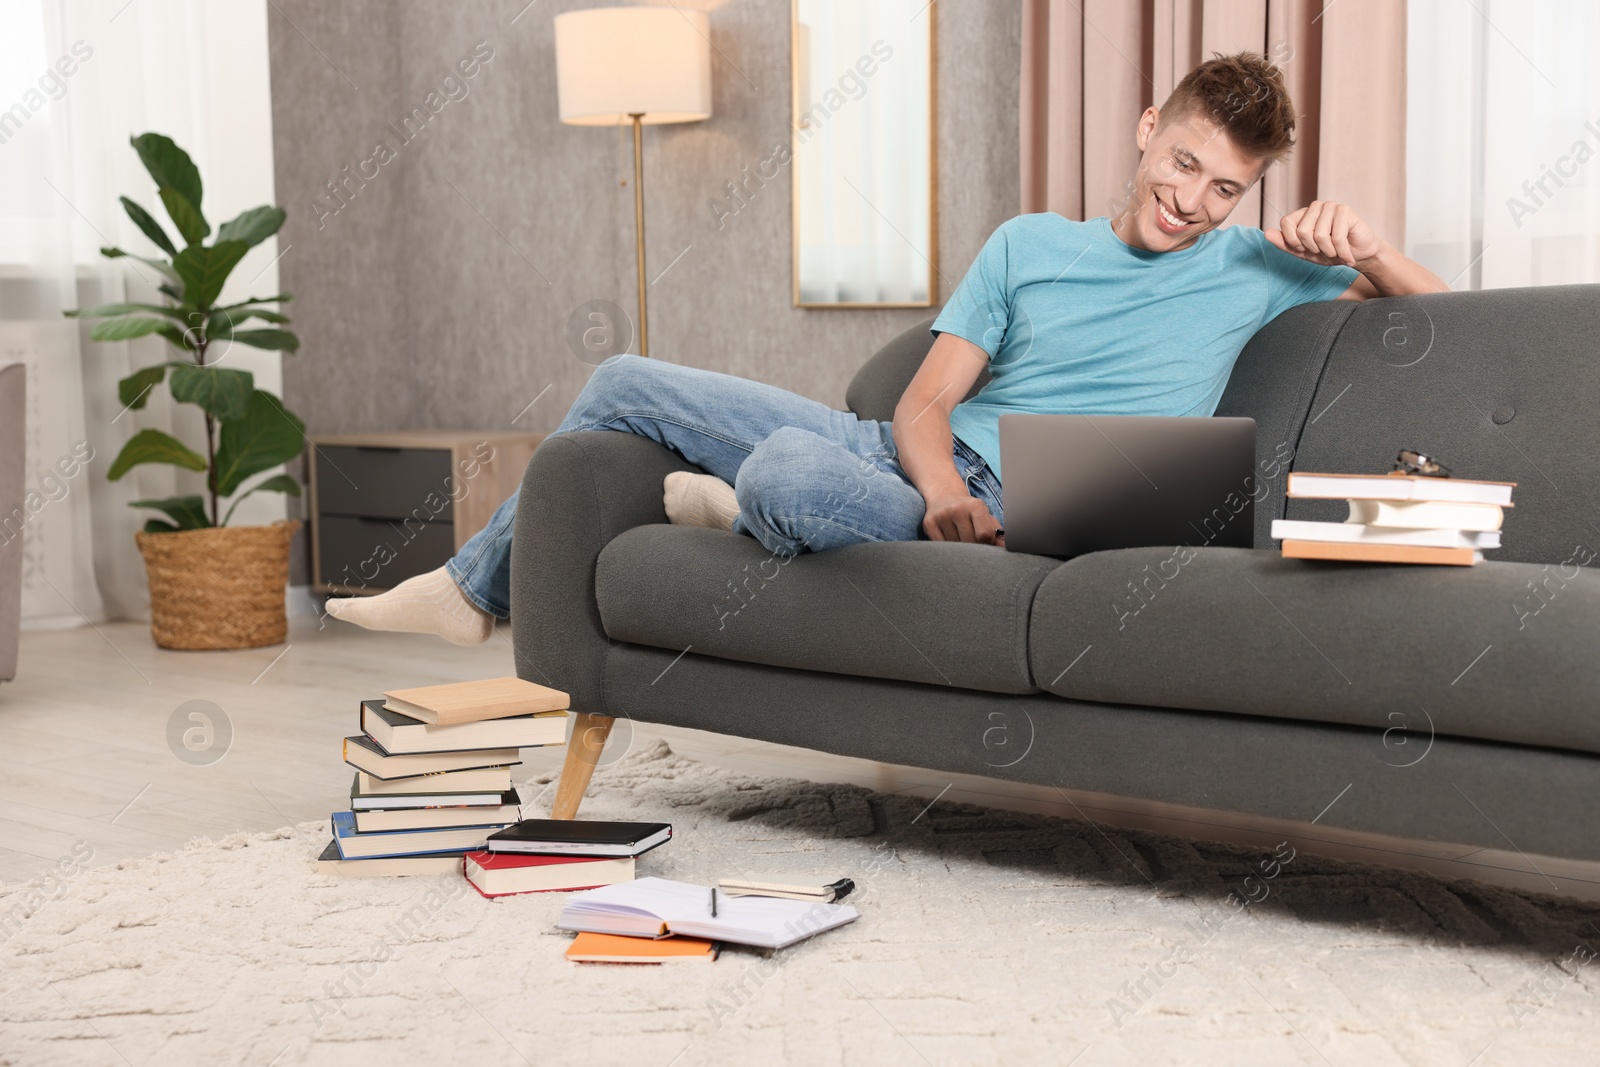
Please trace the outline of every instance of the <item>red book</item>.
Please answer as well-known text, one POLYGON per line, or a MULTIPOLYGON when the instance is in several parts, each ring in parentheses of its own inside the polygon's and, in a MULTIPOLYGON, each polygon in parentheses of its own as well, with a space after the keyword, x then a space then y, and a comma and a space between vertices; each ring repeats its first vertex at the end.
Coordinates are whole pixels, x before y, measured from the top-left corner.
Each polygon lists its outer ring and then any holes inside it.
POLYGON ((474 850, 465 853, 462 861, 464 877, 486 898, 531 892, 568 891, 593 888, 634 880, 634 858, 520 854, 474 850))

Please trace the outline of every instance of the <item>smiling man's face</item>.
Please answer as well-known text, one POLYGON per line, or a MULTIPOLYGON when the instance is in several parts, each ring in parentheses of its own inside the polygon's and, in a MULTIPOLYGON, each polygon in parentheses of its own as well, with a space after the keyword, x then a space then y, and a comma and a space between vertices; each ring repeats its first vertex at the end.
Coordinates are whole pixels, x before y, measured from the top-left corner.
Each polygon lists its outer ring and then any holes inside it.
POLYGON ((1159 110, 1151 106, 1141 117, 1136 136, 1142 155, 1128 209, 1111 223, 1118 237, 1131 246, 1154 252, 1176 251, 1190 246, 1205 232, 1220 226, 1265 168, 1265 161, 1242 153, 1221 127, 1196 115, 1187 115, 1159 129, 1159 110))

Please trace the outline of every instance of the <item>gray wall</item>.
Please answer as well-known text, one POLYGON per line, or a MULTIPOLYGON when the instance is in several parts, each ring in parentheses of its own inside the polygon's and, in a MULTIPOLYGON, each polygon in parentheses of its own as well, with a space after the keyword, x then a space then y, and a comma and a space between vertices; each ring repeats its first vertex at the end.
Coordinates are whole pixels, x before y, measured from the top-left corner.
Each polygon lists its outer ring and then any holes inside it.
MULTIPOLYGON (((280 274, 303 346, 284 366, 284 399, 314 433, 425 427, 552 430, 592 370, 566 346, 565 325, 578 304, 602 298, 636 314, 631 135, 626 129, 566 127, 557 118, 552 17, 566 9, 602 6, 602 0, 467 0, 449 5, 410 0, 275 0, 269 11, 277 201, 289 211, 280 239, 280 274), (493 57, 403 145, 401 122, 481 40, 493 57), (397 152, 368 180, 358 168, 381 140, 397 152), (343 203, 327 184, 343 181, 343 203)), ((704 122, 644 129, 648 278, 693 247, 649 289, 651 356, 768 381, 841 408, 851 374, 877 347, 933 310, 812 310, 791 306, 791 175, 787 167, 720 227, 708 203, 789 138, 789 0, 680 0, 680 6, 711 8, 714 116, 704 122)), ((989 233, 1019 210, 1018 119, 1020 4, 1006 0, 938 0, 930 10, 937 19, 939 299, 947 300, 989 233)))

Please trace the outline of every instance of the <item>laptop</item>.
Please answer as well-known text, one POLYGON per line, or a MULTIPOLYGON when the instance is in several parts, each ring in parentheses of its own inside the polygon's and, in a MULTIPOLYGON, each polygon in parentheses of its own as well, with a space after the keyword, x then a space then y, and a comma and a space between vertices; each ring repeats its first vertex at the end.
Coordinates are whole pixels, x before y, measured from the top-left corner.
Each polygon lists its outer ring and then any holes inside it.
POLYGON ((1016 414, 999 416, 1005 544, 1010 551, 1067 558, 1101 550, 1151 546, 1254 547, 1253 493, 1255 489, 1256 428, 1254 419, 1234 417, 1172 417, 1016 414))

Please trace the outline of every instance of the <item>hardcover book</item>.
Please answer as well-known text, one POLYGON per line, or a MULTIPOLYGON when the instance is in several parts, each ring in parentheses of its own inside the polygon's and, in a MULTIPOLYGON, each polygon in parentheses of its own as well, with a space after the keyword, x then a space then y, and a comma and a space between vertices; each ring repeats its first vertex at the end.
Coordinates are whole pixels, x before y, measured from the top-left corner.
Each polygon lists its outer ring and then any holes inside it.
POLYGON ((458 805, 398 808, 392 809, 354 809, 357 832, 456 827, 486 827, 497 830, 514 823, 520 816, 520 804, 495 804, 483 805, 458 805))
POLYGON ((1380 544, 1448 548, 1491 549, 1500 547, 1499 530, 1481 531, 1430 528, 1410 529, 1371 526, 1357 523, 1274 519, 1270 532, 1274 539, 1331 542, 1350 544, 1380 544))
POLYGON ((385 693, 387 708, 429 724, 448 725, 565 710, 569 707, 569 698, 566 693, 516 677, 497 678, 391 691, 385 693))
POLYGON ((1369 499, 1393 501, 1427 501, 1511 506, 1511 495, 1516 483, 1396 474, 1348 474, 1301 472, 1289 472, 1287 480, 1287 495, 1292 498, 1349 499, 1369 499))
POLYGON ((365 733, 344 738, 343 757, 346 763, 380 780, 477 768, 515 765, 520 762, 518 748, 473 749, 460 751, 406 754, 391 754, 365 733))
POLYGON ((469 828, 430 829, 365 833, 357 831, 351 811, 334 812, 331 819, 334 840, 342 860, 378 858, 444 852, 460 853, 481 847, 488 831, 483 827, 469 828))
POLYGON ((1469 503, 1444 503, 1429 501, 1394 501, 1353 499, 1348 501, 1349 515, 1347 522, 1365 524, 1373 527, 1417 529, 1448 529, 1485 532, 1499 530, 1503 524, 1504 510, 1501 506, 1469 503))
POLYGON ((635 862, 632 857, 602 858, 571 856, 530 855, 473 850, 464 856, 463 871, 466 878, 483 896, 492 897, 532 892, 565 891, 593 888, 634 880, 635 862))
POLYGON ((446 875, 459 870, 463 853, 451 852, 364 859, 345 859, 341 857, 336 841, 331 839, 315 862, 320 873, 351 877, 420 875, 446 875))
POLYGON ((670 824, 654 823, 538 819, 521 821, 491 836, 486 847, 491 851, 610 857, 636 856, 667 841, 672 833, 670 824))
POLYGON ((566 743, 567 712, 561 711, 450 725, 432 725, 385 708, 383 700, 362 701, 361 727, 388 755, 449 752, 478 749, 534 747, 566 743))
POLYGON ((390 779, 377 779, 363 771, 357 771, 358 791, 365 795, 388 795, 430 793, 484 792, 502 793, 512 787, 509 766, 466 769, 390 779))
POLYGON ((350 797, 352 809, 394 809, 448 807, 498 804, 503 805, 520 804, 520 797, 514 788, 503 792, 486 791, 466 792, 421 792, 410 794, 365 794, 360 791, 359 776, 353 776, 350 797))
POLYGON ((1481 550, 1469 548, 1446 548, 1400 545, 1339 543, 1297 540, 1285 540, 1282 544, 1282 557, 1287 558, 1334 561, 1472 566, 1483 559, 1481 550))
POLYGON ((719 955, 716 942, 695 938, 670 938, 658 940, 587 932, 580 932, 564 954, 569 960, 586 963, 662 964, 684 962, 714 962, 719 955))

